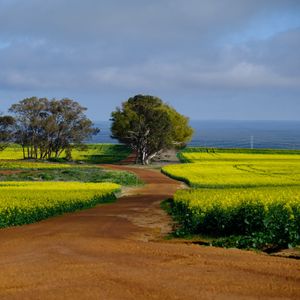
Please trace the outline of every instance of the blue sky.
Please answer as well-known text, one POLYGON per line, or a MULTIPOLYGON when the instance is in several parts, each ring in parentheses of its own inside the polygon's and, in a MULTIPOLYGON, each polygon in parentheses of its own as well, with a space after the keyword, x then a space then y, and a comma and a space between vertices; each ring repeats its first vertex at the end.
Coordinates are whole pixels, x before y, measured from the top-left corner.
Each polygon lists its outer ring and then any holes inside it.
POLYGON ((88 115, 94 120, 108 120, 112 110, 123 101, 136 94, 150 94, 158 96, 192 119, 265 120, 300 120, 300 0, 206 0, 155 0, 151 1, 137 0, 88 0, 84 1, 76 0, 0 0, 0 111, 5 112, 11 104, 29 96, 56 98, 68 97, 76 100, 88 108, 88 115))

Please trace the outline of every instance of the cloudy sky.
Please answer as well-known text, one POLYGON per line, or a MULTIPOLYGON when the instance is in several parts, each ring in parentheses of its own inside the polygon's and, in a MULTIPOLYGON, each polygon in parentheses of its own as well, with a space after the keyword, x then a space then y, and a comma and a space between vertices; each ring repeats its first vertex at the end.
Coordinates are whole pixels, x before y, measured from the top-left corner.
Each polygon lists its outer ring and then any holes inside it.
POLYGON ((71 97, 89 108, 88 115, 94 120, 107 120, 112 110, 123 101, 136 94, 150 94, 158 96, 192 119, 300 120, 300 0, 294 0, 97 0, 0 0, 0 111, 4 112, 13 103, 26 97, 33 96, 54 98, 71 97))

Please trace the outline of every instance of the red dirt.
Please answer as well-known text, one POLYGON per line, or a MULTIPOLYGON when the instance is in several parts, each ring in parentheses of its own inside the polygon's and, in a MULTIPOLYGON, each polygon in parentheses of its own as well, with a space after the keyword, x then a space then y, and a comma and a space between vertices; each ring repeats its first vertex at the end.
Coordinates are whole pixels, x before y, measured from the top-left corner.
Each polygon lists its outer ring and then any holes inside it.
POLYGON ((25 172, 22 170, 0 170, 0 175, 10 175, 19 174, 25 172))
POLYGON ((130 165, 135 163, 137 155, 136 151, 132 151, 127 158, 124 159, 119 162, 118 161, 118 165, 130 165))
POLYGON ((147 184, 142 187, 128 192, 114 204, 102 205, 83 211, 49 219, 35 224, 0 230, 0 299, 300 299, 300 261, 269 256, 253 252, 165 242, 159 239, 169 228, 170 219, 159 207, 160 201, 171 196, 181 184, 155 171, 125 166, 111 166, 115 169, 130 170, 138 174, 147 184))

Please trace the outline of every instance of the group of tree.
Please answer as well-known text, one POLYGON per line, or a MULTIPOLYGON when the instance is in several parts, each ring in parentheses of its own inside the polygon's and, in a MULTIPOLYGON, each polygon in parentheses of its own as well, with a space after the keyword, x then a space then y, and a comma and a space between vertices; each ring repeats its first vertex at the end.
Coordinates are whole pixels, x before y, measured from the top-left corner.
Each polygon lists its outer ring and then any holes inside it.
POLYGON ((167 149, 174 148, 182 148, 191 138, 194 130, 190 127, 188 118, 180 114, 173 108, 158 98, 148 95, 136 95, 125 102, 112 113, 112 125, 111 127, 112 137, 117 139, 122 143, 129 145, 136 153, 136 163, 149 164, 152 159, 167 149))
POLYGON ((72 148, 82 145, 85 140, 92 135, 98 132, 98 129, 93 127, 92 121, 87 118, 85 114, 86 108, 82 107, 79 103, 70 99, 64 99, 60 100, 43 98, 31 97, 12 105, 9 110, 10 115, 0 117, 0 150, 5 148, 10 143, 15 143, 22 146, 24 158, 44 159, 57 158, 65 151, 68 157, 71 158, 71 152, 72 148))
MULTIPOLYGON (((99 129, 93 127, 93 123, 85 114, 86 109, 77 102, 70 99, 64 99, 60 100, 43 98, 31 97, 12 105, 9 110, 10 115, 0 117, 0 152, 10 143, 15 143, 22 146, 24 158, 43 159, 58 158, 63 152, 67 153, 67 158, 71 159, 71 150, 75 147, 82 146, 86 139, 99 132, 99 129)), ((156 97, 148 95, 136 95, 126 101, 112 113, 111 126, 112 138, 118 139, 118 141, 129 146, 136 154, 136 163, 149 164, 152 159, 167 149, 184 147, 191 138, 194 130, 189 126, 189 119, 179 113, 173 108, 156 97)))

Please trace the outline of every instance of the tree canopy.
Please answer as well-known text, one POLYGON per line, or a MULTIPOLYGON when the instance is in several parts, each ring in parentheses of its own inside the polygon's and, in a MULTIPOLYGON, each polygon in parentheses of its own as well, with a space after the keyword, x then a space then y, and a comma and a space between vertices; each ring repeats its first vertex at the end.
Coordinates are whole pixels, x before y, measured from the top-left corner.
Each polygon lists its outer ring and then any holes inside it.
POLYGON ((61 100, 43 98, 31 97, 12 105, 9 111, 14 115, 14 132, 13 136, 14 142, 22 146, 24 158, 47 159, 54 157, 57 159, 64 150, 71 156, 71 151, 72 147, 82 144, 83 141, 99 130, 93 128, 93 124, 85 115, 86 108, 81 106, 78 102, 66 98, 61 100))
POLYGON ((0 116, 0 151, 4 150, 9 144, 12 140, 13 129, 15 122, 14 118, 10 116, 6 115, 4 116, 0 116))
POLYGON ((176 147, 183 147, 191 138, 194 130, 190 127, 188 118, 178 113, 174 108, 163 102, 160 98, 148 95, 137 95, 130 98, 119 107, 112 113, 112 124, 111 129, 112 133, 112 137, 117 139, 122 143, 129 145, 137 154, 137 163, 148 164, 157 155, 164 150, 176 147))

